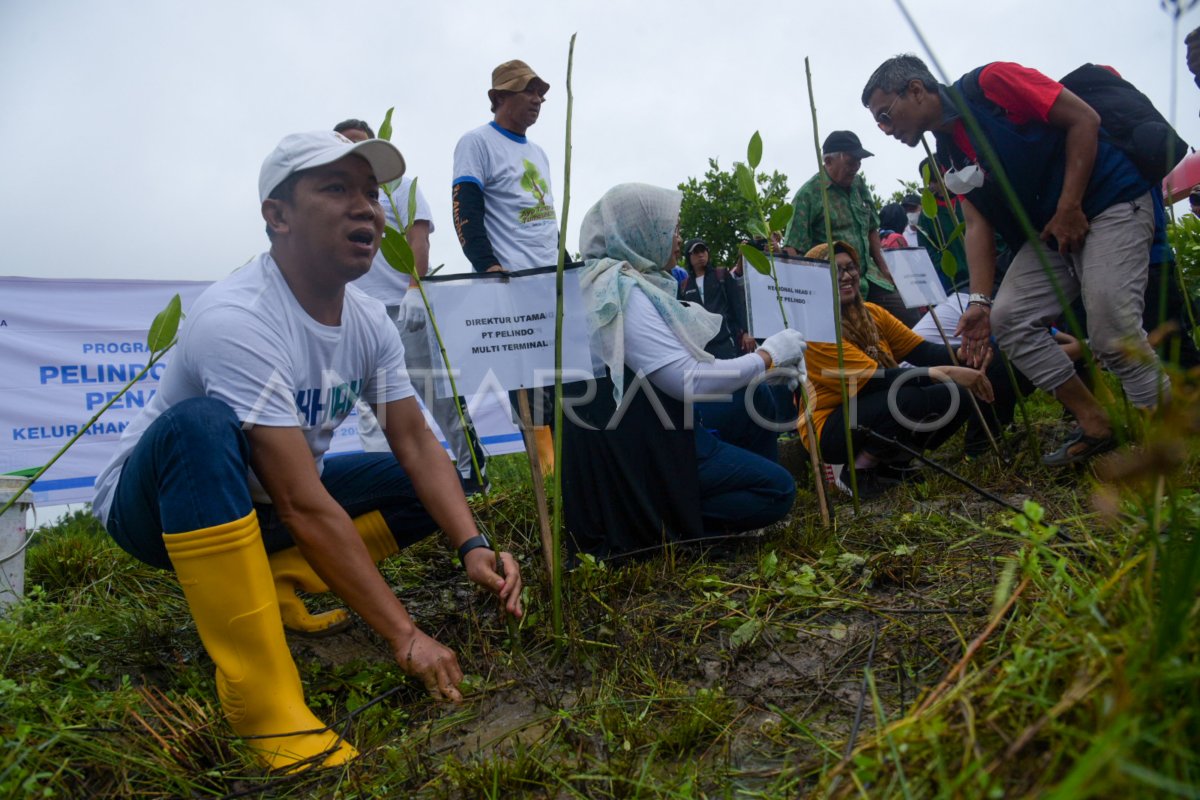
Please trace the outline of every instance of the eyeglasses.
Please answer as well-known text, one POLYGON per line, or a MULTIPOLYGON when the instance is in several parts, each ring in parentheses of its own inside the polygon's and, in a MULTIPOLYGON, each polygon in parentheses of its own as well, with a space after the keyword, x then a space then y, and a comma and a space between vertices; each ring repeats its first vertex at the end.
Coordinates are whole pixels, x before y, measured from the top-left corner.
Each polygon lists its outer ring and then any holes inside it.
POLYGON ((894 122, 890 114, 901 97, 903 97, 907 90, 906 89, 899 92, 893 100, 891 104, 886 110, 879 113, 874 119, 879 126, 890 125, 894 122))
POLYGON ((846 266, 840 265, 837 267, 839 276, 846 275, 859 275, 859 270, 858 266, 852 263, 846 266))

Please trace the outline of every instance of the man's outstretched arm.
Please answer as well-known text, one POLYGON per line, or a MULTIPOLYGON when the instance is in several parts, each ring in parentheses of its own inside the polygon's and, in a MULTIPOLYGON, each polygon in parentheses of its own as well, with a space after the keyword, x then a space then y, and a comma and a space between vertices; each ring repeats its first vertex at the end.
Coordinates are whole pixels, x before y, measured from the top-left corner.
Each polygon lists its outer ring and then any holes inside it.
POLYGON ((326 584, 388 642, 395 660, 406 673, 421 680, 432 696, 439 699, 462 700, 457 687, 463 677, 454 652, 419 630, 376 567, 350 517, 325 489, 318 475, 306 441, 298 428, 258 426, 247 429, 251 464, 304 557, 326 584))
MULTIPOLYGON (((418 498, 433 519, 446 534, 451 548, 455 551, 470 539, 479 534, 462 489, 458 474, 443 448, 426 424, 423 414, 414 397, 408 397, 375 408, 392 451, 412 482, 418 498)), ((521 617, 521 577, 516 561, 510 553, 499 552, 503 575, 497 568, 497 553, 488 548, 479 547, 468 552, 463 565, 470 580, 497 595, 504 612, 521 617)))

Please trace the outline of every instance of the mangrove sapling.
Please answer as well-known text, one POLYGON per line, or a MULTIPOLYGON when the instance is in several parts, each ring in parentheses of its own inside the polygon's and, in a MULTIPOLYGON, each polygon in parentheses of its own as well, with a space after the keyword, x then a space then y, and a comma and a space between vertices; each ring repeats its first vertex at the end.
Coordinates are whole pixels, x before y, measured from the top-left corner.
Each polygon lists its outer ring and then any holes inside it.
MULTIPOLYGON (((745 242, 738 246, 745 262, 761 274, 771 278, 784 327, 789 325, 777 278, 773 233, 785 227, 791 213, 790 205, 779 205, 768 219, 759 190, 755 173, 762 156, 762 140, 759 132, 755 131, 747 146, 747 162, 735 164, 735 174, 740 192, 751 207, 746 219, 746 229, 766 242, 767 255, 745 242)), ((799 382, 797 396, 801 398, 802 416, 809 436, 810 446, 808 450, 814 477, 814 484, 823 522, 828 527, 830 523, 829 507, 824 488, 824 470, 810 413, 811 406, 807 380, 799 382)))
MULTIPOLYGON (((147 348, 150 354, 146 365, 102 406, 48 461, 29 476, 24 485, 9 498, 0 509, 0 515, 4 514, 16 503, 18 498, 36 482, 118 400, 136 383, 142 379, 165 355, 174 345, 182 316, 181 297, 176 293, 163 310, 156 315, 150 327, 147 337, 147 348)), ((29 543, 28 538, 15 553, 0 555, 0 563, 14 556, 29 543)))
MULTIPOLYGON (((850 397, 845 373, 840 296, 838 285, 838 269, 836 263, 828 189, 829 178, 824 165, 820 142, 816 107, 812 84, 812 72, 807 55, 805 61, 806 80, 812 123, 815 153, 820 177, 821 195, 824 212, 826 240, 829 258, 829 267, 832 290, 839 386, 842 397, 842 408, 850 409, 850 397)), ((856 514, 860 509, 860 502, 855 465, 855 456, 850 425, 850 414, 843 414, 843 429, 847 450, 847 468, 849 472, 852 496, 856 514)), ((819 443, 814 440, 814 447, 819 447, 819 443)))
MULTIPOLYGON (((418 178, 413 178, 406 200, 407 220, 401 231, 386 224, 380 250, 390 267, 410 277, 410 288, 415 287, 420 295, 443 361, 450 384, 460 425, 472 446, 468 447, 474 473, 480 477, 485 498, 488 490, 487 482, 483 475, 474 444, 475 433, 465 414, 462 401, 455 384, 454 375, 432 307, 425 292, 414 254, 406 237, 413 224, 416 211, 418 178)), ((394 107, 387 109, 384 120, 379 129, 378 138, 390 141, 392 130, 391 118, 394 111, 394 107)), ((391 187, 384 183, 382 187, 397 220, 401 219, 391 187)))
POLYGON ((562 331, 564 307, 564 273, 566 258, 566 238, 570 199, 572 144, 573 92, 572 81, 574 48, 577 33, 573 33, 570 40, 566 81, 567 96, 565 136, 563 206, 559 238, 558 258, 556 274, 555 360, 554 443, 556 467, 553 482, 553 513, 552 532, 553 556, 551 564, 552 617, 556 648, 560 649, 564 638, 564 626, 562 614, 562 565, 561 546, 563 503, 562 487, 563 393, 562 370, 562 331))

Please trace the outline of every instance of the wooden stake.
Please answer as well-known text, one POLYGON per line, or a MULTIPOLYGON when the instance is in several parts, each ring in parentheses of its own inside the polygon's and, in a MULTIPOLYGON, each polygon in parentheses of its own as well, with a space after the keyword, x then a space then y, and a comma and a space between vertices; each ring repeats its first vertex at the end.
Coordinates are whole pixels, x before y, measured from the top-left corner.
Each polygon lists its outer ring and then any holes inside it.
POLYGON ((548 576, 553 577, 554 554, 550 521, 547 501, 534 432, 527 390, 522 389, 517 392, 519 414, 522 426, 522 434, 529 461, 532 485, 537 509, 544 558, 548 576))

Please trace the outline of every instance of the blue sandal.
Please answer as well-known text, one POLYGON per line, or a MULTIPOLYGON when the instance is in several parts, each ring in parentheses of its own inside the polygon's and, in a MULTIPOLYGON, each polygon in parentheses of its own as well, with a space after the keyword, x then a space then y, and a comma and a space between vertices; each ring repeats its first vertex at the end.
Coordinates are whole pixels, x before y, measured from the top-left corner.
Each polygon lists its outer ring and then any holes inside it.
POLYGON ((1084 434, 1081 428, 1070 434, 1058 449, 1043 456, 1042 461, 1043 465, 1050 467, 1061 467, 1080 463, 1098 455, 1109 452, 1118 446, 1118 442, 1113 433, 1097 437, 1084 434), (1084 444, 1083 448, 1075 452, 1071 452, 1071 448, 1078 444, 1084 444))

